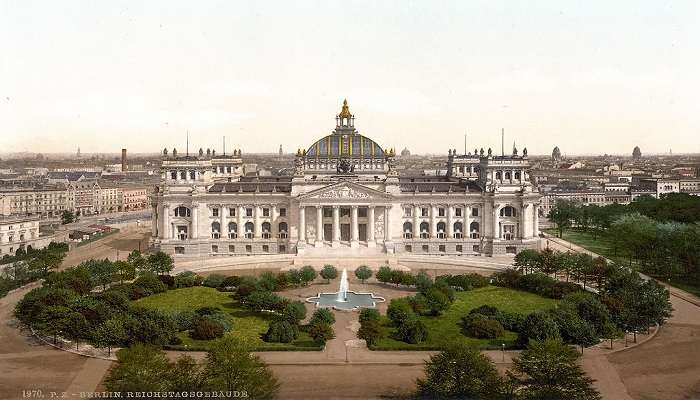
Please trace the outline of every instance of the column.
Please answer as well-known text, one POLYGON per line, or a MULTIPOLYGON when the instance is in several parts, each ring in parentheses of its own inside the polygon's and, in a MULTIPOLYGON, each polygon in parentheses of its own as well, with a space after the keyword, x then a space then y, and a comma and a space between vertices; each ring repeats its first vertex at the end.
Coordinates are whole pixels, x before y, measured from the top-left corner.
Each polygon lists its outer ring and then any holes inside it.
POLYGON ((368 208, 368 232, 367 237, 368 243, 368 247, 374 247, 376 243, 375 240, 375 207, 371 205, 368 208))
POLYGON ((415 239, 419 239, 420 237, 420 219, 419 221, 420 211, 421 211, 419 206, 414 206, 413 215, 413 238, 415 239))
POLYGON ((243 239, 245 234, 244 226, 243 217, 245 210, 243 206, 239 206, 238 208, 237 217, 237 225, 238 235, 237 235, 239 239, 243 239))
POLYGON ((275 239, 279 236, 277 217, 277 206, 275 205, 271 205, 270 212, 270 232, 273 239, 275 239))
POLYGON ((358 206, 354 205, 351 208, 351 247, 358 247, 359 234, 358 217, 358 206))
POLYGON ((257 238, 261 238, 262 236, 261 219, 260 220, 261 214, 261 208, 259 205, 255 205, 254 210, 254 237, 257 238))
POLYGON ((535 237, 539 236, 539 214, 538 209, 539 211, 539 205, 535 204, 533 204, 534 219, 533 234, 535 237))
POLYGON ((453 219, 453 207, 452 205, 448 205, 446 210, 447 214, 447 225, 446 230, 447 234, 447 238, 452 239, 454 238, 453 219))
POLYGON ((199 220, 198 216, 199 212, 199 205, 198 203, 194 203, 191 211, 192 213, 192 232, 190 232, 190 238, 196 239, 198 237, 199 233, 199 226, 198 228, 199 220))
POLYGON ((430 214, 430 238, 437 238, 437 207, 433 205, 430 209, 431 213, 430 214))
POLYGON ((385 207, 385 241, 391 241, 392 239, 391 224, 391 217, 390 219, 392 205, 388 205, 386 206, 385 207))
POLYGON ((163 205, 162 218, 162 231, 161 238, 164 239, 171 239, 170 226, 169 217, 170 211, 170 207, 167 203, 163 205))
POLYGON ((220 225, 221 223, 220 232, 220 238, 224 238, 227 239, 228 237, 228 218, 227 212, 228 214, 228 208, 223 205, 222 204, 220 211, 220 225))
POLYGON ((299 242, 302 243, 306 240, 305 237, 305 207, 301 205, 300 204, 299 211, 299 232, 298 234, 299 242))
POLYGON ((340 243, 340 219, 339 221, 340 215, 339 206, 335 205, 334 204, 332 213, 333 217, 332 224, 333 237, 332 238, 332 247, 339 247, 340 243))
POLYGON ((498 239, 500 238, 499 225, 499 219, 500 205, 496 204, 494 204, 492 208, 493 210, 493 219, 494 223, 493 228, 493 235, 492 235, 494 239, 498 239))
POLYGON ((520 212, 520 228, 518 233, 520 238, 523 239, 527 238, 529 235, 527 227, 527 216, 530 204, 523 204, 523 205, 520 212))
POLYGON ((465 213, 463 217, 464 221, 463 220, 464 228, 463 227, 464 232, 463 233, 465 238, 470 238, 471 231, 470 230, 470 226, 471 222, 470 220, 472 211, 472 207, 468 205, 465 208, 465 213))
POLYGON ((323 239, 324 241, 323 232, 323 207, 320 205, 316 205, 316 238, 315 247, 323 247, 323 239))

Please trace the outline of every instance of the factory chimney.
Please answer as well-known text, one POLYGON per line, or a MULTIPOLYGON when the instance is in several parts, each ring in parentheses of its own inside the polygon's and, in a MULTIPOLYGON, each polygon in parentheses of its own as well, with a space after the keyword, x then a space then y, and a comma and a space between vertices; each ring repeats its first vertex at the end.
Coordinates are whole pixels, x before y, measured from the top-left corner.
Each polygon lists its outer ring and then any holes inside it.
POLYGON ((122 172, 126 172, 128 168, 127 163, 127 149, 123 148, 121 151, 121 161, 122 165, 121 168, 122 172))

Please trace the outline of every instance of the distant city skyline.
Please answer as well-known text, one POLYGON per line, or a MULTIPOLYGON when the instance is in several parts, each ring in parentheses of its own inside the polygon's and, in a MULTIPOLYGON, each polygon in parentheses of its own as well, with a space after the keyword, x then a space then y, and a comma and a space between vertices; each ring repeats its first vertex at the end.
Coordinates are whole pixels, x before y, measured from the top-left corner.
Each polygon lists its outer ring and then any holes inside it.
POLYGON ((644 155, 700 153, 700 42, 700 5, 694 1, 544 2, 530 3, 508 2, 410 2, 272 2, 261 4, 209 1, 192 8, 190 2, 27 2, 0 4, 0 120, 0 148, 3 152, 74 153, 117 153, 124 147, 132 154, 184 149, 186 131, 190 131, 190 149, 221 148, 222 136, 227 136, 227 145, 247 153, 273 153, 280 144, 287 153, 309 146, 316 138, 332 130, 343 99, 347 98, 359 131, 387 148, 410 149, 413 154, 443 154, 451 147, 463 152, 465 132, 469 150, 491 147, 500 150, 500 130, 505 127, 506 149, 527 147, 530 154, 548 155, 556 144, 565 155, 630 154, 637 144, 644 155))

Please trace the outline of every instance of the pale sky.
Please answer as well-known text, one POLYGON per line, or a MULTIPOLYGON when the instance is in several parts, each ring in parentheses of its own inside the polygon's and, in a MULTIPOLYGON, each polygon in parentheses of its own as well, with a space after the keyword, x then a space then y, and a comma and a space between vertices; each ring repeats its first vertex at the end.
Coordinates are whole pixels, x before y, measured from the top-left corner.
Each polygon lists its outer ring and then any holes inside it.
POLYGON ((470 151, 477 147, 500 149, 500 129, 505 128, 506 148, 527 146, 530 154, 548 154, 556 144, 567 154, 631 153, 635 143, 646 153, 700 151, 700 1, 608 1, 290 1, 51 1, 1 0, 0 11, 0 152, 21 151, 56 152, 117 152, 124 146, 131 152, 157 152, 166 147, 184 151, 186 131, 190 132, 190 150, 211 147, 221 151, 222 136, 227 136, 227 147, 252 152, 294 151, 331 132, 344 97, 348 99, 358 130, 385 147, 408 148, 415 153, 446 153, 448 148, 462 149, 466 132, 470 151))

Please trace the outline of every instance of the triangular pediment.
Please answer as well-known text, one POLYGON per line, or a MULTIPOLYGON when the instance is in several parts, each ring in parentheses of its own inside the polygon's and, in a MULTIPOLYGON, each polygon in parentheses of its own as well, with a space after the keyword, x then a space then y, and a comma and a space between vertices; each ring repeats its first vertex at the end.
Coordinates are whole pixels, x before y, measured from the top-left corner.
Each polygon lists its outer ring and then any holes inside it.
POLYGON ((298 196, 300 200, 308 200, 312 199, 325 200, 345 199, 350 200, 389 199, 393 197, 390 194, 349 181, 340 181, 340 182, 329 185, 298 196))

